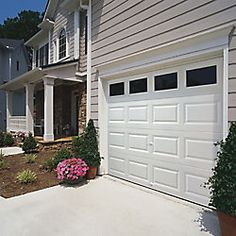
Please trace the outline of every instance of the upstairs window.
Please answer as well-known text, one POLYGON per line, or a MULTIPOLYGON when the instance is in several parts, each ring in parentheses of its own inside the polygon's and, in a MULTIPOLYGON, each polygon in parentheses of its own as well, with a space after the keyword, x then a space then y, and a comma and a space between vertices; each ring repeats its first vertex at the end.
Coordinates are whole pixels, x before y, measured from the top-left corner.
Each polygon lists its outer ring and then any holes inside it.
POLYGON ((59 35, 59 46, 58 44, 59 48, 59 60, 63 58, 65 58, 67 53, 66 54, 67 49, 66 42, 67 41, 66 37, 66 33, 65 29, 62 29, 59 35))
POLYGON ((20 62, 18 60, 16 64, 17 70, 18 72, 20 69, 20 62))
POLYGON ((36 52, 36 67, 41 66, 48 65, 49 61, 49 44, 47 44, 43 46, 38 50, 36 52))
POLYGON ((35 58, 36 62, 36 67, 40 66, 39 65, 39 50, 36 50, 36 60, 35 58))

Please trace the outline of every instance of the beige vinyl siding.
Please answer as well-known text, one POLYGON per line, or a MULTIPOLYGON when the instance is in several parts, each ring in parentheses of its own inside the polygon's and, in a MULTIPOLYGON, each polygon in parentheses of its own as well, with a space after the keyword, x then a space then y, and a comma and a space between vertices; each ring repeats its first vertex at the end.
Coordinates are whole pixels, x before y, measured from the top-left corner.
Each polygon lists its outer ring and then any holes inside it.
MULTIPOLYGON (((183 12, 181 6, 182 6, 188 2, 185 2, 173 8, 170 8, 157 17, 157 16, 149 18, 148 21, 143 22, 143 21, 129 28, 114 35, 107 40, 93 42, 92 52, 93 60, 93 64, 96 65, 125 56, 169 42, 211 28, 221 25, 221 24, 235 20, 236 4, 235 0, 221 1, 196 1, 190 0, 188 4, 191 2, 187 11, 183 12), (194 8, 199 2, 210 2, 197 8, 194 8), (172 14, 179 15, 172 19, 172 14), (191 11, 191 5, 193 6, 191 11)), ((127 22, 123 21, 124 28, 127 22)), ((131 5, 134 1, 128 1, 131 5)), ((117 17, 123 18, 122 14, 117 17)), ((156 9, 158 12, 158 5, 156 5, 156 9)), ((169 3, 174 1, 164 1, 169 3)), ((110 30, 110 34, 112 34, 112 30, 110 30)))
POLYGON ((66 28, 67 36, 69 36, 69 49, 68 47, 69 54, 69 58, 66 60, 72 60, 74 57, 74 17, 73 13, 70 13, 66 10, 61 7, 61 4, 63 0, 60 0, 58 4, 57 9, 55 13, 54 19, 55 23, 54 27, 52 31, 51 53, 51 56, 49 57, 53 58, 54 43, 52 43, 56 40, 57 40, 59 33, 64 26, 66 28))
POLYGON ((236 34, 234 34, 231 41, 229 49, 229 121, 236 121, 236 34))

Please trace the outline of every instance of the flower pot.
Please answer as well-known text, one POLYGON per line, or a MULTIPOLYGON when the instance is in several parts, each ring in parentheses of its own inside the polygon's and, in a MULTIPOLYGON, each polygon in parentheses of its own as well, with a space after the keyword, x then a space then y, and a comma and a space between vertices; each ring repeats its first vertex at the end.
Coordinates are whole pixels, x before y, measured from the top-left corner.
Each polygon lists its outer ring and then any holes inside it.
POLYGON ((71 180, 65 179, 63 180, 63 184, 72 185, 76 185, 81 183, 84 179, 85 178, 81 177, 75 180, 71 180))
POLYGON ((96 177, 97 171, 97 167, 89 167, 89 170, 87 172, 86 177, 88 180, 93 179, 96 177))
POLYGON ((221 212, 217 212, 220 225, 221 231, 221 235, 224 236, 235 236, 236 234, 236 218, 232 216, 225 214, 221 212))

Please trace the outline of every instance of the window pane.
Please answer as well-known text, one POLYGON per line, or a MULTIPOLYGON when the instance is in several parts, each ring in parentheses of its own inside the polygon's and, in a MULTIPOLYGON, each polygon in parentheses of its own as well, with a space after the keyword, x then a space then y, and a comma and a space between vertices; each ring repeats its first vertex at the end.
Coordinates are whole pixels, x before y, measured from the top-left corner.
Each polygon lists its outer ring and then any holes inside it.
POLYGON ((46 44, 45 47, 45 60, 44 65, 48 65, 49 59, 49 44, 46 44))
POLYGON ((110 96, 124 95, 124 82, 120 82, 122 83, 118 83, 112 84, 110 86, 110 96))
POLYGON ((59 59, 61 59, 65 57, 66 57, 66 33, 64 29, 60 32, 59 39, 59 59))
POLYGON ((216 78, 216 66, 212 66, 208 67, 191 70, 188 70, 187 73, 187 87, 199 86, 203 85, 216 84, 217 79, 216 78))
POLYGON ((129 82, 130 87, 129 89, 131 94, 136 93, 147 92, 147 78, 143 78, 143 79, 134 80, 129 82))
POLYGON ((177 87, 177 73, 172 73, 163 75, 155 76, 155 91, 162 90, 172 89, 176 89, 177 87))
POLYGON ((43 66, 44 62, 43 64, 44 54, 44 47, 41 47, 40 50, 40 66, 43 66))

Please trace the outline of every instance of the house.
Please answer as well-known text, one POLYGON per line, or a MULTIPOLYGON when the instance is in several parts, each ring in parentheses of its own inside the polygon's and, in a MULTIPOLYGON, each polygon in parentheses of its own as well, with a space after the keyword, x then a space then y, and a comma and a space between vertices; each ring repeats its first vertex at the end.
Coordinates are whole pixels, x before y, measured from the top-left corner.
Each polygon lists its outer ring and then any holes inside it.
POLYGON ((209 191, 201 186, 211 174, 211 169, 214 165, 217 149, 213 144, 227 136, 229 122, 236 119, 236 1, 180 0, 173 1, 125 0, 116 1, 106 0, 93 0, 91 4, 91 32, 88 56, 91 57, 91 78, 88 73, 88 85, 91 89, 88 99, 89 116, 95 120, 99 129, 101 154, 104 158, 103 167, 105 173, 157 190, 204 205, 208 204, 209 191))
MULTIPOLYGON (((11 80, 28 71, 29 61, 28 55, 24 44, 23 40, 19 40, 0 38, 0 85, 4 84, 11 80)), ((15 116, 20 116, 25 114, 25 110, 23 105, 25 97, 24 94, 24 90, 18 90, 12 95, 15 97, 15 101, 13 105, 13 112, 15 116)), ((6 97, 4 91, 0 91, 0 130, 6 130, 6 97)))
POLYGON ((7 97, 7 130, 10 132, 24 131, 33 133, 36 136, 41 136, 47 142, 52 141, 56 138, 68 136, 77 135, 82 132, 86 123, 86 75, 87 71, 86 64, 87 49, 86 44, 87 33, 86 20, 87 11, 79 1, 50 0, 47 4, 42 22, 39 25, 40 30, 24 44, 33 49, 32 70, 3 85, 2 88, 6 91, 7 97), (12 111, 14 99, 12 91, 25 88, 26 97, 25 108, 26 112, 25 116, 16 117, 12 111))
MULTIPOLYGON (((218 148, 213 145, 227 136, 229 122, 236 119, 236 14, 236 0, 222 1, 198 0, 178 1, 120 0, 98 0, 80 1, 72 0, 56 1, 52 0, 48 3, 43 21, 40 25, 41 31, 26 43, 34 48, 34 69, 13 83, 10 82, 1 87, 7 91, 20 87, 26 82, 26 131, 33 131, 32 83, 35 91, 36 117, 44 118, 44 140, 52 140, 67 122, 73 128, 73 117, 82 106, 74 107, 72 101, 74 96, 71 90, 67 91, 66 87, 80 88, 77 94, 87 97, 86 115, 83 116, 84 122, 92 117, 99 131, 100 153, 104 158, 100 171, 147 187, 203 205, 207 205, 209 200, 209 191, 201 186, 211 174, 218 148), (49 65, 41 65, 45 57, 40 56, 43 51, 42 47, 47 48, 49 65), (60 100, 67 103, 64 107, 55 104, 60 100), (87 27, 82 25, 82 17, 87 27), (77 33, 85 28, 84 33, 77 33), (73 26, 65 23, 72 22, 73 26), (40 109, 44 116, 40 115, 40 109), (53 123, 53 113, 55 118, 53 123)), ((11 102, 10 92, 7 92, 9 110, 11 102)), ((8 116, 9 126, 11 129, 11 116, 8 116)))

